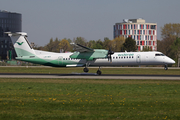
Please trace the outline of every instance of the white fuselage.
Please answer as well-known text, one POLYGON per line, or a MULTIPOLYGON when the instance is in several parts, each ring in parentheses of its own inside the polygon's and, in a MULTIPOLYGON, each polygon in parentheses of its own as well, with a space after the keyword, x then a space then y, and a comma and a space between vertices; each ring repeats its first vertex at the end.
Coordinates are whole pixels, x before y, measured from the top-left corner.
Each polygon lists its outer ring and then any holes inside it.
POLYGON ((108 61, 108 58, 99 59, 95 59, 91 61, 88 61, 84 59, 74 59, 70 58, 70 54, 71 55, 74 53, 55 53, 40 51, 35 50, 38 57, 42 59, 46 59, 46 61, 50 61, 53 59, 58 59, 59 66, 73 67, 84 66, 87 64, 89 65, 87 66, 115 66, 132 65, 159 65, 174 64, 175 62, 175 61, 168 57, 164 55, 160 52, 155 51, 153 52, 115 52, 112 56, 112 62, 108 61))

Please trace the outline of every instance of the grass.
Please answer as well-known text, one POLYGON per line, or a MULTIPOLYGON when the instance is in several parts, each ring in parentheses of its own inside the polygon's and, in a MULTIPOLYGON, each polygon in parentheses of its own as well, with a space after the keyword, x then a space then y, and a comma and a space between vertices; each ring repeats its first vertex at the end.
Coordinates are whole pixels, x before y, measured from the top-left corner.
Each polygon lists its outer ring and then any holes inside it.
POLYGON ((33 120, 46 119, 50 120, 53 119, 73 119, 77 120, 82 119, 127 119, 138 120, 147 119, 151 120, 167 119, 176 120, 180 119, 180 81, 176 81, 168 80, 170 81, 147 80, 101 80, 69 79, 20 79, 0 78, 0 119, 6 120, 13 119, 17 120, 22 119, 33 120))
MULTIPOLYGON (((39 73, 50 74, 48 73, 55 74, 62 74, 77 73, 81 73, 83 72, 83 68, 82 67, 78 68, 63 68, 43 67, 25 67, 0 67, 0 73, 39 73)), ((156 74, 163 75, 180 75, 180 69, 173 69, 165 70, 162 68, 159 69, 155 68, 125 68, 121 67, 123 68, 102 68, 102 74, 145 74, 158 75, 156 74)), ((89 72, 92 73, 96 73, 96 72, 98 68, 89 68, 89 72)))

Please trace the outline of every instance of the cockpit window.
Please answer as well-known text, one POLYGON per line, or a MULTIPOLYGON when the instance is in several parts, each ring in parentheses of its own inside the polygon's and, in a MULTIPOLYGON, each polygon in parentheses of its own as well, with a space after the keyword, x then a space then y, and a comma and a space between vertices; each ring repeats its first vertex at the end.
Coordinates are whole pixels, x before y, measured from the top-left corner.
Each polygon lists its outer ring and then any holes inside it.
POLYGON ((163 54, 155 54, 155 56, 166 56, 163 54))

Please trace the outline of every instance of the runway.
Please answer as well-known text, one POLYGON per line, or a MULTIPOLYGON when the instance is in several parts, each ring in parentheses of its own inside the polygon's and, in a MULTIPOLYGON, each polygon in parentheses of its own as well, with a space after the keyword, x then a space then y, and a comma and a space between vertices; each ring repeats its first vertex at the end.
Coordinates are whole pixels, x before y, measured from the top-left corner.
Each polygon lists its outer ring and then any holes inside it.
POLYGON ((129 74, 106 74, 98 75, 95 73, 79 73, 63 74, 42 74, 28 73, 30 74, 26 73, 0 73, 0 78, 53 78, 64 79, 62 78, 69 79, 132 79, 145 80, 149 79, 147 80, 180 80, 180 75, 141 75, 133 74, 135 75, 129 74))

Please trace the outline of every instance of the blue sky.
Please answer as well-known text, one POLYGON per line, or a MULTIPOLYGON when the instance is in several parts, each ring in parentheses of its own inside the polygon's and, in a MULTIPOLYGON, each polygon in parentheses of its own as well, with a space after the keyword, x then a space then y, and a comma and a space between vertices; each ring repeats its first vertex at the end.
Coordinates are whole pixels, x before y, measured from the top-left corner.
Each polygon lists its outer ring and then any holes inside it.
POLYGON ((22 15, 22 31, 27 32, 29 41, 33 42, 39 46, 43 46, 49 42, 50 38, 56 39, 56 37, 60 39, 67 38, 71 39, 78 37, 84 37, 87 41, 92 40, 96 40, 100 39, 103 41, 104 37, 108 37, 109 39, 113 39, 113 25, 116 23, 121 22, 125 19, 130 19, 143 18, 148 22, 157 23, 158 29, 158 39, 161 39, 161 28, 167 23, 180 23, 180 17, 179 13, 180 9, 180 0, 118 0, 12 0, 0 0, 0 10, 8 10, 6 11, 21 13, 22 15))

